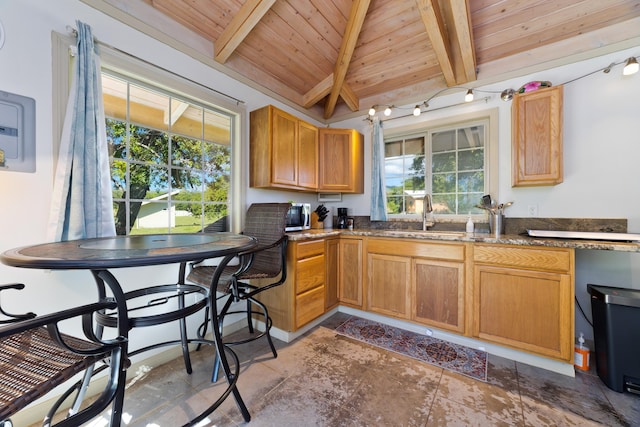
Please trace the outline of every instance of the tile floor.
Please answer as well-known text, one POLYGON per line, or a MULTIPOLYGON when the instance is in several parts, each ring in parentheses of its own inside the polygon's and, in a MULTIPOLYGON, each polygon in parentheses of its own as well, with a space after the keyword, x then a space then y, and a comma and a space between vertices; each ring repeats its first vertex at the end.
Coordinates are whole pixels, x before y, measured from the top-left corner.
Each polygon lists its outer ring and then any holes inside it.
MULTIPOLYGON (((264 339, 234 348, 241 361, 241 372, 238 386, 252 417, 251 423, 245 423, 231 396, 203 426, 466 426, 640 426, 640 396, 616 393, 605 386, 594 372, 578 373, 574 379, 494 356, 489 357, 488 383, 482 382, 346 338, 331 331, 350 316, 338 313, 304 336, 291 343, 275 342, 280 356, 274 360, 264 339)), ((181 425, 191 416, 206 407, 209 401, 223 389, 224 378, 213 384, 209 381, 213 356, 211 347, 194 353, 194 374, 185 374, 181 358, 136 377, 130 372, 124 412, 132 417, 127 426, 172 427, 181 425)))

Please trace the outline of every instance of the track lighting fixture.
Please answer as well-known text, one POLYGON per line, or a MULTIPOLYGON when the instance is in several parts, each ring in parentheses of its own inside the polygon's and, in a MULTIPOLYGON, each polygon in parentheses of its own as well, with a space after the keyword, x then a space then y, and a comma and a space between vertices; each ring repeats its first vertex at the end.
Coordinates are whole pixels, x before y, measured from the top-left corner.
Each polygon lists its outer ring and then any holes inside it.
POLYGON ((640 66, 635 57, 631 57, 627 59, 626 64, 623 69, 623 75, 627 76, 630 75, 634 74, 638 72, 640 68, 640 66))
MULTIPOLYGON (((516 90, 510 88, 500 91, 481 89, 475 89, 480 93, 500 93, 500 98, 504 101, 511 101, 515 95, 553 86, 550 81, 532 81, 525 84, 516 90)), ((640 72, 640 65, 637 56, 632 56, 621 62, 613 62, 606 67, 580 76, 561 84, 566 84, 589 76, 601 71, 606 74, 610 73, 613 67, 624 64, 623 75, 628 76, 640 72)), ((439 90, 425 101, 414 106, 412 113, 416 118, 422 114, 422 109, 429 110, 429 102, 444 92, 456 89, 459 90, 466 90, 464 101, 467 103, 474 101, 474 90, 470 88, 462 86, 451 86, 439 90)), ((396 107, 393 105, 374 105, 369 110, 369 116, 374 116, 384 106, 384 116, 389 117, 393 109, 407 110, 412 107, 396 107)), ((482 99, 487 101, 491 97, 486 97, 482 99)), ((393 117, 396 118, 408 117, 406 116, 393 117)), ((440 107, 436 109, 448 107, 440 107)))
POLYGON ((468 89, 464 98, 465 102, 469 102, 473 101, 474 97, 474 95, 472 89, 468 89))

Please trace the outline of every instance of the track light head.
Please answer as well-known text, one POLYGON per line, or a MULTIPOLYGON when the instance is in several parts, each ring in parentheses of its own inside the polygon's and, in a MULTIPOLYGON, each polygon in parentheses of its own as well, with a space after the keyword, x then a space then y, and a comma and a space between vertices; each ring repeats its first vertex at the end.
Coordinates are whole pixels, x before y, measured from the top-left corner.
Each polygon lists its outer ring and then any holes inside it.
POLYGON ((390 116, 392 111, 390 106, 387 106, 385 110, 384 111, 384 115, 386 116, 390 116))
POLYGON ((413 115, 417 117, 418 116, 420 116, 421 112, 421 110, 420 105, 416 105, 413 111, 413 115))
POLYGON ((515 93, 515 90, 514 90, 510 88, 509 89, 505 89, 501 94, 501 99, 504 101, 508 101, 512 100, 515 93))
POLYGON ((473 101, 474 97, 474 95, 472 89, 468 89, 467 94, 466 92, 465 99, 464 97, 465 102, 469 102, 473 101))
POLYGON ((635 57, 631 57, 627 59, 627 60, 623 70, 623 75, 627 76, 630 75, 634 74, 638 72, 640 68, 640 64, 637 61, 635 57))
POLYGON ((372 106, 369 110, 369 116, 374 116, 376 114, 376 110, 374 106, 372 106))

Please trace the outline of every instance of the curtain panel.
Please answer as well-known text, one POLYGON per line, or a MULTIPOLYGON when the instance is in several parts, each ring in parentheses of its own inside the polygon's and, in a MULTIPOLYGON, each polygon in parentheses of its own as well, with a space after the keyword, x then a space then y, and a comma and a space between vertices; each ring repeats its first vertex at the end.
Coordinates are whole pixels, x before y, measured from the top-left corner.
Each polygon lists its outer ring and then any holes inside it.
POLYGON ((100 57, 96 52, 91 27, 76 20, 78 34, 74 70, 61 139, 59 157, 55 176, 48 232, 48 240, 59 241, 98 237, 115 236, 115 231, 108 150, 102 92, 100 57))

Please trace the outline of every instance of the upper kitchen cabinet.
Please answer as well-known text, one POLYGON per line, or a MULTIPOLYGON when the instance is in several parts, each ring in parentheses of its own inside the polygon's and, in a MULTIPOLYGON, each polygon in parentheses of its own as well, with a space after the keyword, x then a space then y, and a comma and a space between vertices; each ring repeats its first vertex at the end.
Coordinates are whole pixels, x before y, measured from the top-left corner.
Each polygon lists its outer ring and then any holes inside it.
POLYGON ((250 187, 275 188, 306 191, 316 191, 318 184, 318 128, 290 114, 269 105, 250 113, 250 187))
POLYGON ((512 186, 531 186, 556 185, 563 181, 562 113, 563 105, 563 86, 557 86, 520 94, 516 94, 513 99, 512 110, 512 186))
POLYGON ((343 129, 321 128, 319 132, 319 177, 318 192, 363 193, 364 189, 364 166, 363 153, 364 147, 363 136, 354 129, 343 129))

